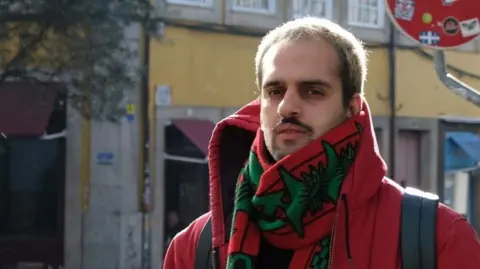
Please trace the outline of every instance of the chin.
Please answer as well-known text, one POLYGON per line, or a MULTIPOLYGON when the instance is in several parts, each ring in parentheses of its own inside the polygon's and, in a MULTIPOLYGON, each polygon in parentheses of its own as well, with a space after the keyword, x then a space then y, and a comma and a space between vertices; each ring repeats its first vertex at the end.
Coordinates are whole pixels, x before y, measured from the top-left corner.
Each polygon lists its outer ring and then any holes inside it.
POLYGON ((273 157, 274 157, 275 160, 278 161, 284 158, 289 155, 294 153, 305 146, 304 144, 301 145, 293 146, 279 150, 277 150, 273 157))

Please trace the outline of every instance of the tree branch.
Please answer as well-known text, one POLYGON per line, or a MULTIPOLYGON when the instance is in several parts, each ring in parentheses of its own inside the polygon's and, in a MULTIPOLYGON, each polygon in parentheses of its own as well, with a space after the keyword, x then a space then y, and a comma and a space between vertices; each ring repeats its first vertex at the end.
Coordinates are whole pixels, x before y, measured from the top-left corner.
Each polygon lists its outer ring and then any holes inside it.
POLYGON ((26 45, 20 48, 16 54, 6 65, 3 69, 3 71, 0 76, 0 84, 2 84, 5 79, 11 75, 10 73, 15 66, 23 60, 27 53, 28 53, 37 46, 39 42, 41 42, 50 26, 50 23, 45 23, 42 27, 39 33, 26 45))
POLYGON ((136 87, 141 77, 138 54, 139 44, 126 35, 126 27, 133 23, 140 24, 149 32, 154 32, 158 23, 154 8, 150 0, 95 0, 91 1, 79 0, 0 0, 0 25, 17 26, 16 31, 7 31, 0 41, 8 43, 18 35, 28 34, 23 46, 18 49, 6 46, 11 50, 0 51, 0 70, 0 84, 8 78, 28 79, 35 83, 47 83, 53 80, 62 83, 71 106, 78 110, 87 118, 92 117, 98 120, 119 120, 125 111, 124 103, 126 93, 136 87), (87 82, 89 87, 88 96, 85 95, 84 87, 87 82), (87 27, 93 31, 86 31, 87 27), (87 63, 91 59, 93 63, 87 63), (85 111, 85 107, 91 108, 85 111))

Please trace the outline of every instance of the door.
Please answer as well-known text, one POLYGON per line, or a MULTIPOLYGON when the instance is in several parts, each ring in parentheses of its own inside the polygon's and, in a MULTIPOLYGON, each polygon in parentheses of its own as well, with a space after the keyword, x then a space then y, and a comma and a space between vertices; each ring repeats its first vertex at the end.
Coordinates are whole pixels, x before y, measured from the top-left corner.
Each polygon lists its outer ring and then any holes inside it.
POLYGON ((420 169, 421 165, 420 163, 421 133, 414 131, 400 131, 397 137, 396 150, 396 154, 395 175, 394 180, 403 186, 406 186, 418 188, 420 187, 420 176, 421 172, 420 169))
POLYGON ((378 128, 375 128, 374 131, 376 138, 377 144, 379 148, 380 153, 383 154, 382 149, 383 151, 383 141, 382 136, 383 134, 382 129, 378 128))
POLYGON ((207 161, 208 149, 208 144, 215 126, 211 121, 194 119, 175 119, 169 126, 165 127, 165 152, 164 157, 165 169, 164 173, 165 183, 165 204, 166 208, 165 237, 165 247, 167 247, 173 237, 195 219, 209 210, 209 174, 207 161))
POLYGON ((21 125, 33 121, 0 121, 0 267, 6 265, 14 265, 24 262, 30 262, 53 266, 54 268, 63 264, 63 248, 64 194, 66 151, 65 130, 66 126, 65 107, 65 100, 57 96, 53 98, 48 114, 44 111, 31 114, 37 116, 44 114, 44 117, 35 120, 36 127, 21 125), (17 130, 21 135, 16 134, 17 130))

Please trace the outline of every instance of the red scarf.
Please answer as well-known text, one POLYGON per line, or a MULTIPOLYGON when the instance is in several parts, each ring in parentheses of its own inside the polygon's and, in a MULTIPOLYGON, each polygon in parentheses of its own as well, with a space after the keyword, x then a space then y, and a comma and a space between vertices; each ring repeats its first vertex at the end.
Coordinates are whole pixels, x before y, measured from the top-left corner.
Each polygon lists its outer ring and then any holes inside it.
POLYGON ((340 195, 341 185, 346 177, 350 176, 349 169, 354 162, 362 132, 366 119, 365 115, 358 115, 337 127, 323 136, 313 141, 308 145, 272 165, 266 150, 262 132, 258 131, 247 163, 240 175, 236 190, 233 225, 228 250, 227 269, 254 269, 260 246, 260 237, 264 238, 271 244, 279 248, 295 250, 289 269, 301 268, 328 269, 330 262, 330 248, 334 232, 334 222, 336 206, 340 195))

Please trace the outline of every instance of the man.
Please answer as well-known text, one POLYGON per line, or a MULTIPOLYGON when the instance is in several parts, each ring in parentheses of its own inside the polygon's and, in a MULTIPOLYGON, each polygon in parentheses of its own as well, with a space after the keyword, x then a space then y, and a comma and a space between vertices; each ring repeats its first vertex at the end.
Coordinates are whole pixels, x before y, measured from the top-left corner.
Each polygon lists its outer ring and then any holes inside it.
POLYGON ((167 214, 167 219, 165 232, 165 236, 166 240, 165 239, 166 246, 168 246, 176 234, 177 234, 185 227, 181 221, 180 220, 177 211, 173 210, 169 210, 167 214))
MULTIPOLYGON (((198 238, 207 220, 211 217, 213 233, 212 246, 215 269, 298 269, 302 268, 329 269, 401 269, 400 242, 400 210, 403 189, 385 176, 387 167, 379 154, 368 106, 363 96, 363 90, 366 77, 366 53, 362 45, 353 35, 328 19, 305 18, 289 22, 272 31, 263 38, 256 55, 256 76, 260 93, 258 99, 218 124, 212 137, 209 156, 211 195, 211 212, 200 217, 174 239, 169 248, 164 265, 164 269, 193 269, 198 238), (236 184, 235 199, 232 193, 236 184)), ((474 231, 462 216, 442 205, 438 207, 437 228, 437 253, 439 269, 461 268, 466 269, 478 268, 480 264, 480 244, 474 231)))

